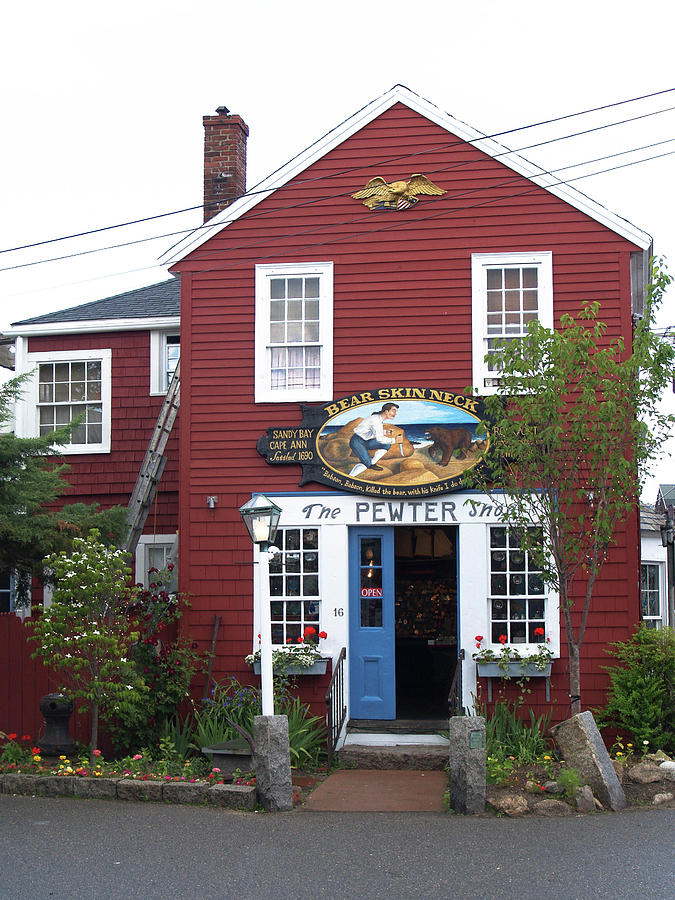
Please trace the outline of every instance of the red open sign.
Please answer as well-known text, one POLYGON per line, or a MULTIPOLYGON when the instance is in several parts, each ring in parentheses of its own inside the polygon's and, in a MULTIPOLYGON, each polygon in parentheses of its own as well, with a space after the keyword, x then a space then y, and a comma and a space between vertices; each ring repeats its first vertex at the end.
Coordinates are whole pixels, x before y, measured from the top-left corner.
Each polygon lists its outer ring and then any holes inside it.
POLYGON ((370 597, 377 598, 383 598, 383 592, 382 588, 376 587, 372 588, 361 588, 361 597, 366 598, 370 597))

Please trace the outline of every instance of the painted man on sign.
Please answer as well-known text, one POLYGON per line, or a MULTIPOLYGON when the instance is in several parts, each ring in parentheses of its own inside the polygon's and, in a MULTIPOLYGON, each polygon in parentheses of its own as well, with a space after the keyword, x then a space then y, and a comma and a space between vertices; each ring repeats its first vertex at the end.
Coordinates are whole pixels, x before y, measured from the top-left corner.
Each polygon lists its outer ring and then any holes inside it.
POLYGON ((402 442, 404 436, 402 430, 395 435, 386 427, 385 423, 395 418, 399 405, 394 403, 385 403, 379 412, 374 413, 364 419, 355 428, 349 446, 359 461, 349 473, 349 477, 356 477, 367 469, 378 471, 383 471, 383 467, 377 464, 379 459, 386 454, 393 444, 402 442), (371 460, 370 451, 374 452, 371 460))

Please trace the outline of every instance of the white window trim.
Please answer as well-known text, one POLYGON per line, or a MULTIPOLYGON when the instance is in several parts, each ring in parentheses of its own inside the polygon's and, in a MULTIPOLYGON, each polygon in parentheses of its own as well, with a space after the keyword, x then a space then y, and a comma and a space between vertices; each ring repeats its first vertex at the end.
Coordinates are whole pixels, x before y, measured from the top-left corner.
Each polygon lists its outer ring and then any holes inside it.
POLYGON ((179 329, 174 329, 163 331, 156 330, 150 332, 150 396, 165 395, 168 389, 168 384, 166 381, 166 370, 165 365, 166 359, 167 337, 179 335, 179 329))
POLYGON ((491 592, 490 588, 491 560, 490 531, 491 527, 508 527, 495 521, 485 528, 485 579, 486 597, 484 606, 485 612, 485 625, 478 633, 482 633, 484 638, 481 649, 490 649, 497 655, 506 647, 516 650, 521 656, 525 656, 537 653, 543 645, 551 651, 552 659, 559 658, 561 640, 560 627, 559 596, 557 592, 553 591, 548 583, 544 582, 545 591, 544 598, 544 618, 545 638, 544 642, 532 643, 528 642, 518 643, 508 642, 503 645, 498 641, 492 642, 491 592))
POLYGON ((110 348, 90 350, 50 351, 31 353, 26 353, 23 359, 22 371, 34 371, 23 398, 17 403, 16 428, 18 437, 39 437, 38 400, 38 386, 37 366, 41 363, 53 363, 79 361, 101 361, 101 399, 103 411, 102 420, 102 439, 100 443, 92 444, 68 444, 58 448, 62 455, 75 455, 109 453, 111 448, 111 370, 112 352, 110 348))
POLYGON ((658 570, 659 600, 660 614, 658 617, 649 616, 645 618, 642 614, 642 590, 640 590, 640 621, 646 622, 655 621, 659 623, 660 628, 666 627, 669 623, 667 619, 668 615, 667 589, 666 578, 666 562, 663 560, 651 559, 640 559, 641 568, 644 565, 656 566, 658 570))
POLYGON ((330 400, 333 396, 333 262, 306 262, 305 263, 267 264, 256 265, 255 270, 255 403, 271 403, 330 400), (271 382, 269 339, 269 311, 268 307, 269 293, 266 286, 271 277, 291 277, 295 275, 303 277, 314 275, 320 276, 320 326, 319 343, 321 347, 321 367, 320 388, 314 389, 271 390, 271 382))
POLYGON ((156 545, 165 546, 172 548, 176 541, 176 532, 167 534, 144 534, 140 536, 135 552, 134 559, 135 581, 143 584, 146 588, 148 585, 148 569, 147 552, 148 548, 156 545))
POLYGON ((484 386, 485 378, 494 377, 494 373, 489 373, 485 361, 485 342, 487 335, 487 268, 503 266, 526 266, 537 267, 539 273, 538 277, 539 323, 547 328, 553 329, 553 304, 552 251, 534 252, 478 253, 472 255, 471 263, 472 299, 472 368, 473 384, 480 395, 495 394, 500 389, 496 386, 484 386))

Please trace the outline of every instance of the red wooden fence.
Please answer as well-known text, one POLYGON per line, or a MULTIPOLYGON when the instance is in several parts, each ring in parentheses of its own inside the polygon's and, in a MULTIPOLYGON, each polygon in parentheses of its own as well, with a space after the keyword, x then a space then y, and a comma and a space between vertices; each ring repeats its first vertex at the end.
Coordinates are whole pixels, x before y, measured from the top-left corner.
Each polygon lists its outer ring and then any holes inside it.
MULTIPOLYGON (((21 735, 30 734, 34 744, 44 733, 45 724, 39 709, 40 700, 43 695, 57 690, 59 685, 58 676, 45 667, 39 659, 30 659, 36 644, 27 641, 29 630, 14 613, 1 613, 0 618, 0 731, 21 735)), ((73 739, 88 742, 86 717, 73 714, 69 729, 73 739)))

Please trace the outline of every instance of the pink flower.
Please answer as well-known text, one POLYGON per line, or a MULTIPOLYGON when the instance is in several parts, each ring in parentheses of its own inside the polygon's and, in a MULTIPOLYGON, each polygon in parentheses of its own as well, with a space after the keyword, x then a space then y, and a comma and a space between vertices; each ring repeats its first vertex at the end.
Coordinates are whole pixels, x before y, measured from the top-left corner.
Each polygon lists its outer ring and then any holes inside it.
POLYGON ((100 749, 97 749, 93 750, 93 755, 99 757, 97 756, 101 756, 102 751, 100 749))
POLYGON ((136 761, 143 759, 142 754, 138 753, 133 756, 133 760, 136 761))

